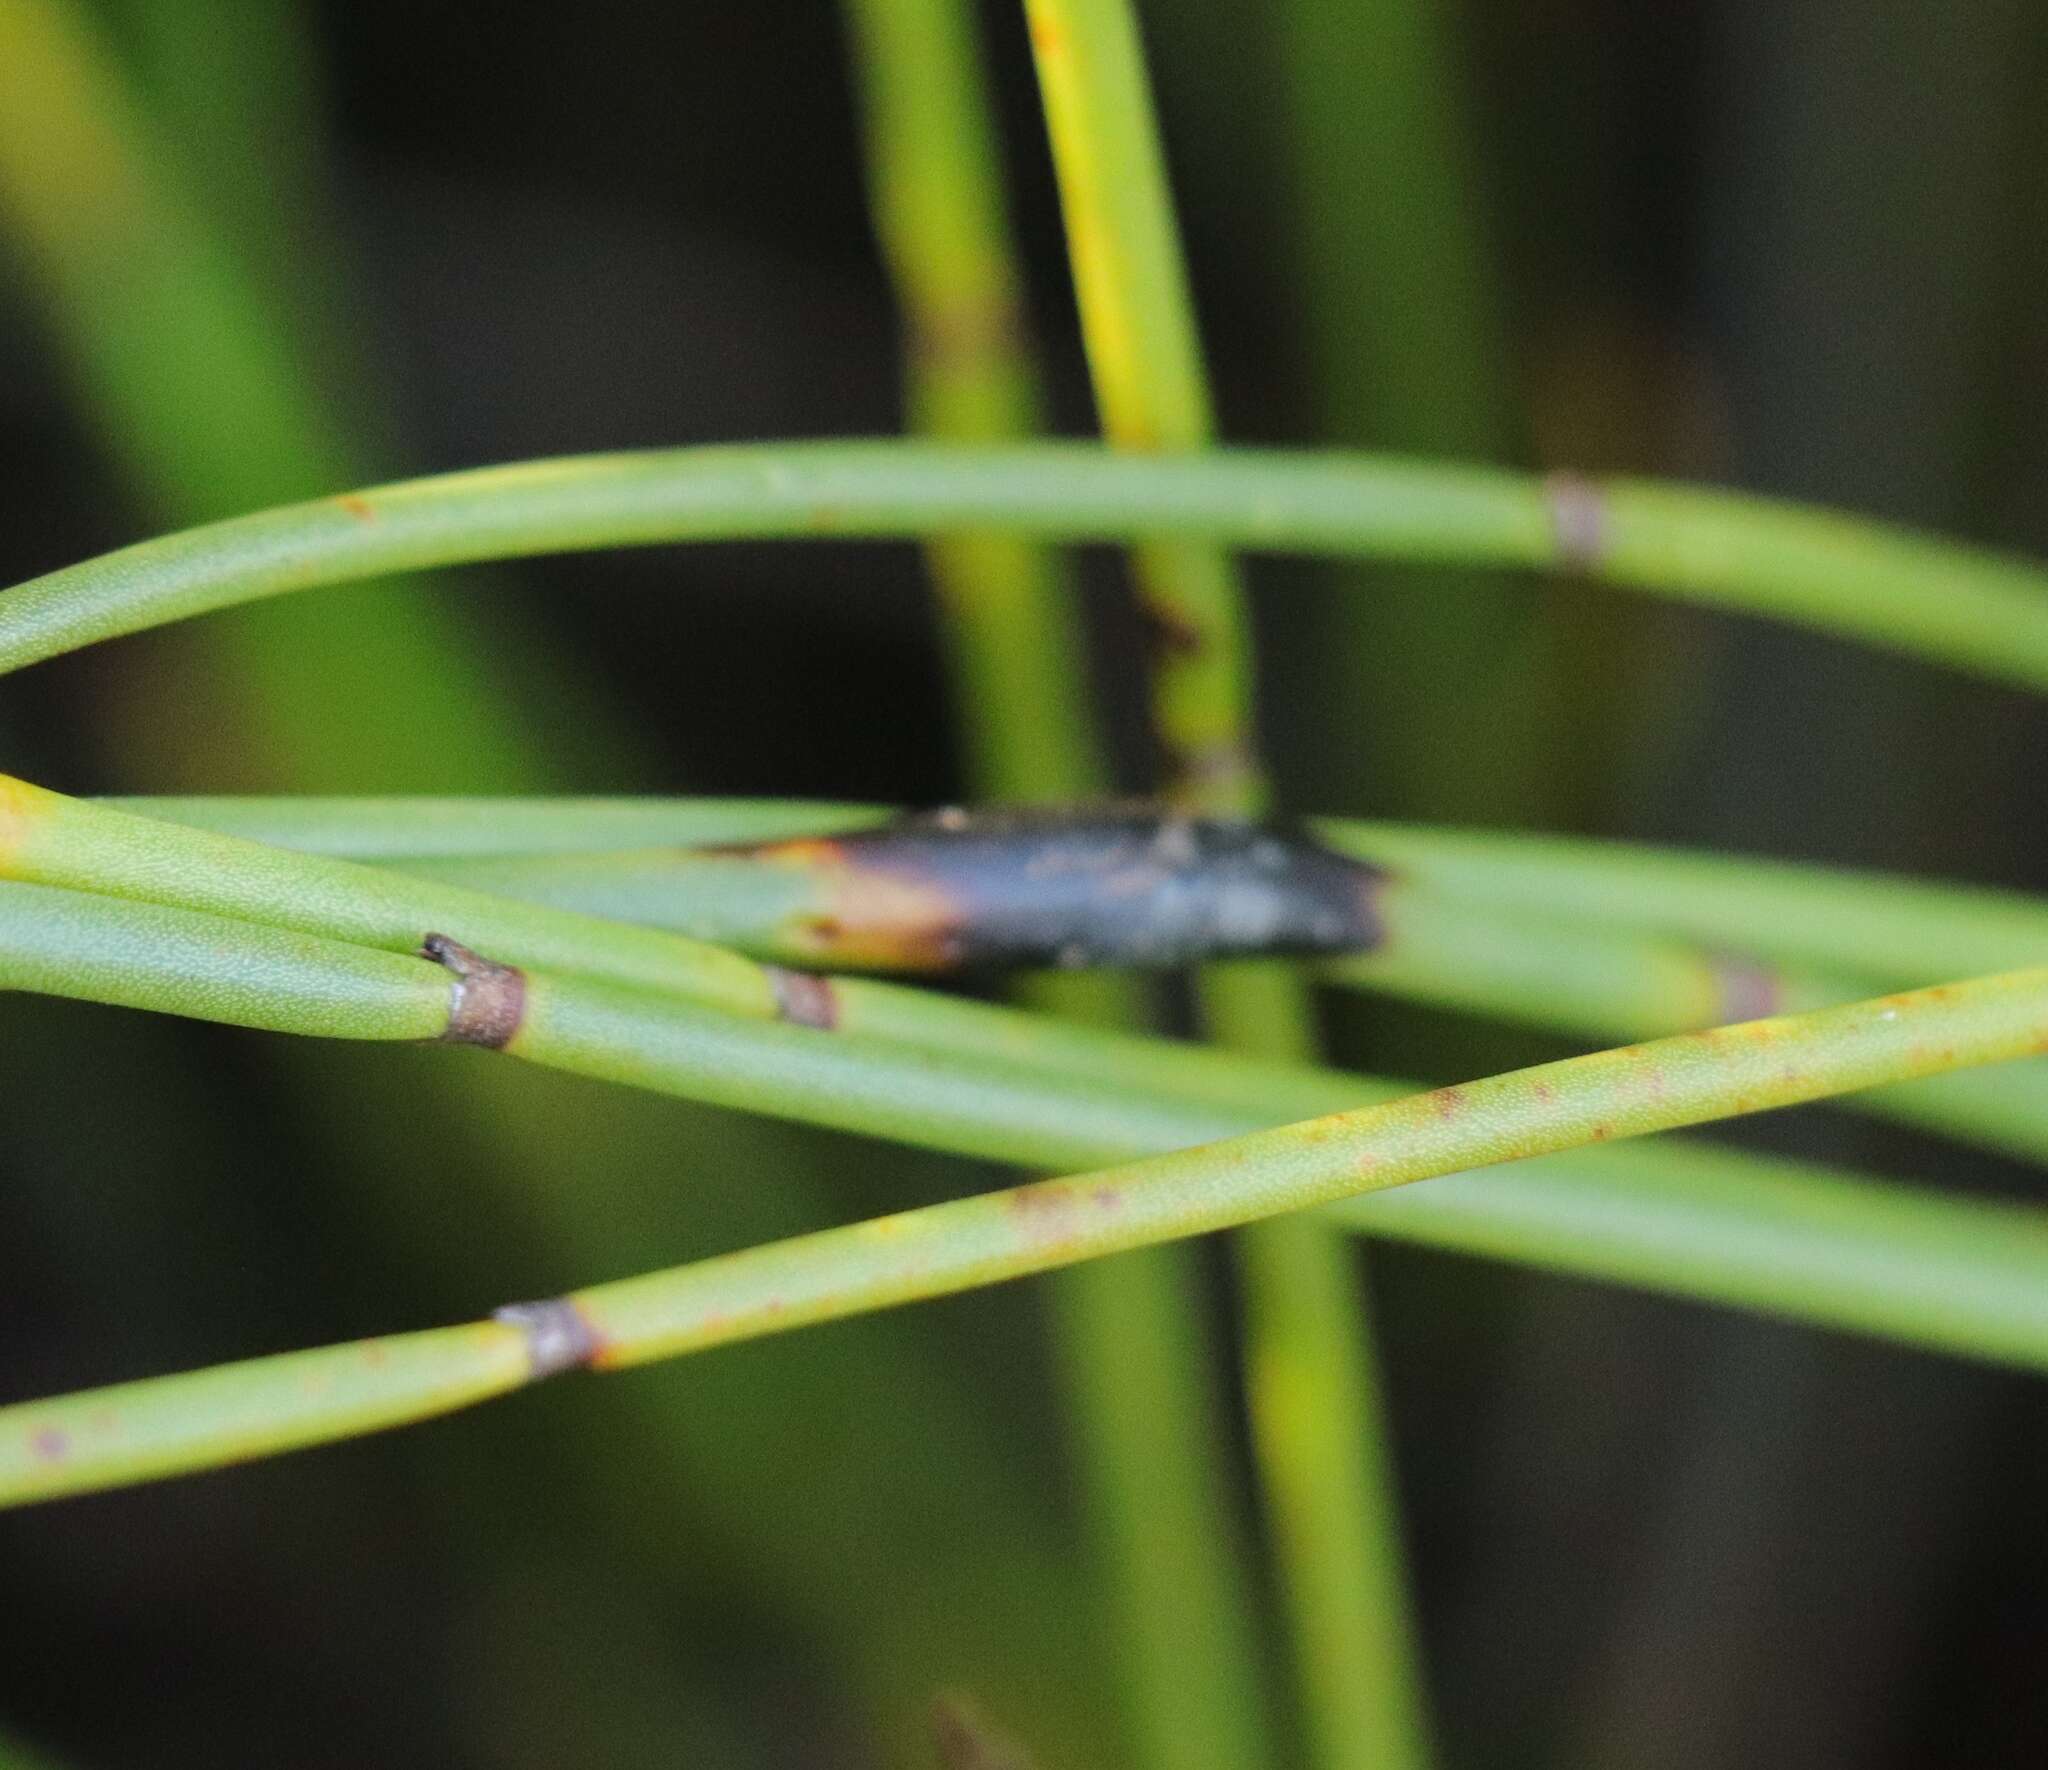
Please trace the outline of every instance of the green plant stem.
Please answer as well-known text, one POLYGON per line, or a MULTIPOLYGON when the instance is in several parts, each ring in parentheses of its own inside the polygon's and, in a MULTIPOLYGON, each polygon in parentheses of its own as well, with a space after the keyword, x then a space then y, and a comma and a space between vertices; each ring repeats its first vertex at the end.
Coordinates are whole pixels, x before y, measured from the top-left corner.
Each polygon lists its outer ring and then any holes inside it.
POLYGON ((1725 492, 1620 479, 1567 487, 1500 470, 1371 456, 1215 449, 1193 459, 1117 455, 1087 444, 1047 443, 964 449, 898 441, 724 446, 569 458, 437 476, 240 517, 120 550, 0 593, 0 671, 211 610, 398 570, 591 548, 739 538, 900 538, 997 528, 1059 541, 1122 541, 1153 534, 1245 549, 1523 567, 1571 565, 1607 583, 1780 619, 2026 686, 2048 686, 2048 574, 2030 563, 1827 511, 1725 492), (1559 498, 1572 509, 1560 537, 1559 498))
MULTIPOLYGON (((1042 428, 1037 369, 1030 352, 989 114, 993 106, 965 0, 847 0, 857 48, 873 209, 903 316, 908 400, 913 428, 930 437, 963 444, 1016 441, 1042 428)), ((981 794, 1000 800, 1029 800, 1099 791, 1103 777, 1088 693, 1088 669, 1072 578, 1057 554, 1008 535, 969 532, 939 537, 927 548, 970 774, 981 794)))
MULTIPOLYGON (((1184 1251, 1163 1249, 1066 1273, 1052 1292, 1053 1329, 1089 1521, 1103 1543, 1124 1666, 1118 1684, 1140 1737, 1189 1737, 1263 1758, 1254 1736, 1261 1707, 1238 1533, 1221 1480, 1199 1273, 1184 1251)), ((1039 428, 1039 402, 997 169, 988 95, 966 0, 852 0, 876 221, 902 307, 912 423, 931 436, 969 443, 1013 439, 1039 428)), ((1071 577, 1054 553, 1012 535, 968 532, 934 539, 926 548, 950 659, 956 722, 978 795, 999 800, 1076 800, 1099 795, 1107 785, 1088 702, 1087 665, 1071 577)), ((1046 979, 1029 988, 1044 1005, 1084 1018, 1132 1022, 1141 1005, 1122 979, 1046 979)))
MULTIPOLYGON (((1838 1091, 2037 1050, 2048 1037, 2048 969, 2041 968, 1575 1058, 1082 1175, 941 1204, 571 1294, 592 1364, 617 1368, 1033 1273, 1114 1252, 1399 1187, 1420 1179, 1817 1098, 1838 1091)), ((442 1411, 518 1383, 527 1345, 499 1321, 236 1365, 0 1409, 0 1504, 196 1469, 442 1411)), ((2035 1366, 2048 1363, 2048 1229, 2036 1215, 1896 1196, 1871 1208, 1848 1192, 1780 1198, 1769 1211, 1732 1217, 1735 1251, 1711 1238, 1664 1246, 1656 1270, 1698 1275, 1733 1252, 1751 1300, 1777 1282, 1804 1313, 1840 1303, 1845 1248, 1886 1246, 1855 1305, 1910 1333, 1930 1316, 1987 1322, 1986 1343, 2035 1366), (1807 1238, 1824 1244, 1815 1281, 1789 1261, 1807 1238)), ((1631 1226, 1619 1211, 1597 1237, 1606 1259, 1631 1226)), ((1639 1214, 1655 1216, 1657 1187, 1642 1189, 1639 1214)), ((1533 1169, 1499 1177, 1510 1192, 1533 1169)), ((1639 1278, 1653 1262, 1625 1261, 1639 1278)))
POLYGON ((1332 845, 1400 867, 1446 896, 1474 902, 1510 903, 1536 914, 1647 927, 1790 964, 1814 964, 1901 984, 2026 964, 2048 944, 2048 901, 2022 893, 1880 873, 1622 842, 1328 819, 1317 830, 1332 845))
MULTIPOLYGON (((1213 423, 1195 321, 1136 22, 1123 0, 1026 0, 1026 12, 1061 196, 1071 268, 1102 430, 1114 450, 1143 454, 1200 449, 1212 441, 1213 423)), ((1142 537, 1132 556, 1139 602, 1160 639, 1152 665, 1150 705, 1169 799, 1213 810, 1252 811, 1266 797, 1248 715, 1254 695, 1247 623, 1235 567, 1227 555, 1211 546, 1142 537)))
MULTIPOLYGON (((1777 866, 1753 879, 1716 857, 1325 821, 1321 833, 1366 858, 1399 857, 1376 901, 1387 935, 1377 951, 1323 964, 1328 979, 1597 1039, 1645 1036, 1848 1000, 1888 983, 1922 982, 1958 957, 1957 971, 2024 963, 2048 942, 2048 908, 2022 896, 1777 866), (1727 937, 1832 938, 1852 953, 1889 953, 1888 974, 1796 963, 1770 966, 1632 924, 1685 920, 1697 909, 1727 937), (1549 855, 1536 891, 1512 862, 1540 851, 1549 855), (1598 924, 1564 913, 1576 905, 1606 918, 1598 924)), ((0 844, 0 875, 198 909, 410 954, 427 932, 453 930, 507 962, 552 966, 756 1015, 776 1012, 775 980, 722 943, 771 959, 814 964, 818 955, 789 931, 828 904, 800 871, 726 856, 693 856, 666 849, 410 860, 423 880, 251 846, 239 837, 203 835, 0 779, 15 835, 0 844), (600 915, 687 930, 687 940, 596 918, 600 915), (478 892, 476 886, 541 900, 524 906, 478 892)), ((614 835, 740 838, 789 833, 785 804, 534 800, 502 803, 341 801, 339 838, 379 853, 429 843, 566 842, 614 835)), ((842 1027, 926 1048, 976 1051, 1085 1078, 1101 1053, 1017 1030, 1030 1024, 977 1006, 850 979, 835 986, 842 1027)), ((2030 1065, 1867 1094, 1854 1107, 2027 1159, 2048 1162, 2048 1113, 2030 1065)), ((316 838, 325 801, 128 801, 237 828, 316 838)), ((883 815, 869 808, 798 806, 798 828, 859 827, 883 815)), ((1182 1076, 1177 1046, 1133 1047, 1176 1054, 1153 1068, 1182 1076)))
MULTIPOLYGON (((300 371, 288 325, 178 176, 173 154, 129 91, 87 8, 60 0, 0 0, 0 224, 18 241, 46 322, 131 481, 154 509, 185 521, 351 484, 367 465, 300 371)), ((497 691, 468 618, 421 587, 387 585, 306 611, 282 630, 271 616, 228 624, 219 635, 228 666, 208 681, 292 781, 340 784, 335 732, 358 769, 391 786, 429 785, 450 757, 466 758, 471 778, 507 786, 532 778, 540 753, 491 713, 497 691), (421 657, 434 658, 434 694, 415 694, 421 657)))
POLYGON ((513 857, 659 845, 689 847, 830 834, 877 825, 898 814, 892 809, 815 801, 629 797, 496 797, 148 796, 111 796, 92 801, 108 808, 306 853, 370 863, 466 856, 513 857))
POLYGON ((0 877, 181 907, 402 953, 416 953, 427 933, 447 934, 506 963, 563 967, 756 1015, 776 1013, 774 985, 757 964, 700 942, 558 910, 522 905, 455 886, 403 877, 353 863, 266 847, 237 838, 137 817, 0 776, 0 877))
MULTIPOLYGON (((1369 952, 1319 961, 1315 974, 1329 982, 1596 1039, 1647 1037, 1851 1000, 1896 981, 1923 982, 1937 970, 1922 966, 1905 980, 1763 962, 1628 924, 1625 916, 1660 913, 1659 899, 1636 898, 1602 922, 1512 909, 1513 894, 1481 869, 1463 891, 1440 889, 1426 861, 1386 876, 1373 896, 1382 942, 1369 952)), ((407 872, 563 909, 667 928, 768 960, 832 969, 811 931, 818 918, 836 921, 840 908, 825 880, 791 865, 731 856, 694 856, 663 847, 623 851, 401 861, 407 872)), ((1860 1096, 1850 1106, 2031 1160, 2048 1161, 2048 1103, 2035 1066, 2008 1066, 1860 1096)), ((2042 948, 2016 943, 1987 962, 2014 964, 2042 948)), ((2025 899, 2005 901, 2008 920, 2024 924, 2025 899)), ((1889 924, 1902 920, 1880 903, 1889 924)), ((1297 1272, 1297 1289, 1315 1281, 1297 1272)))
MULTIPOLYGON (((582 1073, 958 1153, 1053 1169, 1126 1159, 1407 1094, 1410 1085, 1268 1062, 877 986, 840 985, 843 1016, 836 1034, 738 1019, 577 978, 552 978, 546 994, 569 1005, 517 1054, 582 1073), (875 1002, 901 1026, 919 1020, 926 1050, 877 1032, 865 1011, 875 1002)), ((1680 1291, 1982 1352, 1969 1326, 1947 1322, 1937 1290, 1906 1329, 1859 1301, 1846 1316, 1828 1313, 1875 1271, 1871 1295, 1882 1296, 1911 1246, 1892 1242, 1881 1210, 1866 1245, 1858 1213, 1813 1170, 1730 1153, 1676 1155, 1660 1147, 1577 1155, 1569 1183, 1551 1183, 1544 1164, 1519 1172, 1509 1197, 1494 1178, 1404 1196, 1389 1231, 1428 1244, 1655 1286, 1677 1271, 1680 1291), (1740 1201, 1751 1179, 1774 1175, 1772 1215, 1804 1212, 1850 1239, 1838 1264, 1843 1290, 1804 1300, 1798 1261, 1758 1263, 1740 1201), (1699 1269, 1670 1259, 1672 1237, 1709 1244, 1699 1269), (1668 1184, 1687 1196, 1676 1225, 1660 1204, 1668 1184), (1808 1205, 1797 1192, 1803 1174, 1818 1188, 1808 1205)), ((174 909, 23 885, 0 885, 0 985, 281 1030, 376 1039, 433 1037, 450 1012, 448 974, 419 961, 174 909)), ((1951 1201, 1927 1201, 1937 1220, 1951 1201)))
MULTIPOLYGON (((1289 239, 1299 244, 1286 291, 1297 324, 1285 326, 1312 393, 1311 417, 1322 442, 1403 449, 1434 457, 1511 461, 1522 451, 1515 416, 1514 367, 1467 113, 1473 108, 1458 51, 1463 15, 1427 0, 1381 0, 1366 14, 1348 0, 1285 0, 1272 11, 1280 53, 1289 239)), ((1331 580, 1345 595, 1316 603, 1309 620, 1321 646, 1307 670, 1323 691, 1313 701, 1347 709, 1346 739, 1317 753, 1326 803, 1401 809, 1439 817, 1532 816, 1553 798, 1562 708, 1579 693, 1576 670, 1559 680, 1542 601, 1474 574, 1440 575, 1354 569, 1331 580)))
MULTIPOLYGON (((1419 1684, 1402 1587, 1399 1519, 1381 1422, 1366 1308, 1350 1253, 1312 1222, 1265 1225, 1245 1238, 1246 1364, 1253 1446, 1280 1554, 1312 1735, 1326 1764, 1375 1762, 1394 1770, 1427 1761, 1419 1684)), ((1214 438, 1207 381, 1136 19, 1128 0, 1025 0, 1060 190, 1080 313, 1103 429, 1113 447, 1135 451, 1200 449, 1214 438)), ((1213 815, 1256 815, 1271 798, 1258 752, 1249 618, 1235 561, 1214 547, 1154 541, 1132 552, 1138 599, 1156 635, 1149 699, 1168 800, 1213 815)), ((1227 1047, 1303 1059, 1315 1047, 1309 1003, 1297 978, 1267 966, 1206 973, 1198 990, 1206 1026, 1227 1047)), ((1196 1762, 1245 1762, 1241 1748, 1210 1738, 1196 1762)))

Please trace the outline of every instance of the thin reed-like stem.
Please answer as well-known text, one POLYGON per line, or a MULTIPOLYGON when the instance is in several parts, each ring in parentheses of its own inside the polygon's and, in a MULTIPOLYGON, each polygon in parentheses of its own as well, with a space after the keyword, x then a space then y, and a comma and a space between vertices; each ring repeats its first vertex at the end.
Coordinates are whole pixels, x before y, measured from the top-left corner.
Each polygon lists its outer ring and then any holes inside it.
POLYGON ((607 547, 742 538, 901 538, 994 529, 1068 541, 1127 541, 1154 535, 1247 549, 1365 558, 1575 569, 1606 583, 1792 622, 2029 687, 2048 687, 2048 573, 2036 564, 1829 511, 1732 493, 1650 482, 1544 480, 1496 469, 1352 454, 1216 449, 1191 458, 1145 457, 1067 442, 964 449, 899 441, 745 445, 576 457, 436 476, 271 510, 124 548, 0 593, 0 672, 101 640, 267 597, 432 565, 607 547))
MULTIPOLYGON (((1163 1727, 1249 1762, 1266 1755, 1242 1541, 1212 1448, 1218 1440, 1199 1270, 1186 1251, 1162 1248, 1064 1273, 1052 1292, 1052 1329, 1085 1509, 1100 1542, 1123 1671, 1117 1686, 1139 1736, 1157 1739, 1163 1727)), ((1015 440, 1039 429, 1041 400, 1025 334, 1021 284, 1000 185, 991 106, 968 0, 851 0, 876 223, 902 308, 911 423, 932 438, 968 443, 1015 440)), ((950 668, 956 724, 977 795, 999 801, 1083 800, 1105 791, 1073 577, 1051 549, 999 532, 937 536, 926 546, 950 668)), ((1128 1023, 1140 1017, 1143 1002, 1124 980, 1101 975, 1038 979, 1024 988, 1041 1005, 1079 1018, 1128 1023)))
MULTIPOLYGON (((1313 1223, 1287 1221, 1253 1230, 1240 1245, 1246 1292, 1246 1369, 1253 1448, 1280 1556, 1312 1735, 1327 1764, 1374 1761, 1395 1770, 1427 1761, 1419 1683, 1402 1584, 1400 1534, 1366 1310, 1351 1254, 1313 1223)), ((1213 440, 1214 415, 1136 17, 1128 0, 1025 0, 1059 184, 1078 302, 1104 433, 1112 447, 1137 452, 1199 449, 1213 440)), ((1139 602, 1155 635, 1149 700, 1168 801, 1207 813, 1242 816, 1263 811, 1271 796, 1258 751, 1250 623, 1236 561, 1216 547, 1153 541, 1132 551, 1139 602)), ((1299 980, 1275 969, 1242 967, 1203 975, 1198 994, 1209 1033, 1231 1048, 1298 1060, 1314 1053, 1312 1010, 1299 980)))
MULTIPOLYGON (((1961 1064, 2000 1061, 2048 1042, 2048 969, 2035 969, 1566 1060, 1083 1175, 936 1205, 507 1310, 490 1323, 297 1354, 0 1409, 0 1503, 17 1503, 206 1467, 436 1413, 572 1366, 621 1367, 1034 1273, 1100 1255, 1400 1187, 1417 1180, 1797 1102, 1961 1064)), ((1932 1316, 1991 1323, 1985 1340, 2027 1363, 2048 1363, 2048 1233, 2037 1216, 1895 1197, 1870 1209, 1822 1194, 1737 1216, 1740 1280, 1754 1298, 1817 1236, 1825 1251, 1785 1289, 1809 1308, 1839 1300, 1844 1247, 1887 1245, 1854 1304, 1904 1328, 1932 1316)), ((1658 1264, 1680 1272, 1714 1268, 1728 1252, 1708 1239, 1667 1245, 1658 1264)), ((1615 1211, 1593 1238, 1611 1249, 1629 1214, 1615 1211)), ((1538 1169, 1499 1176, 1510 1191, 1538 1169)), ((1658 1189, 1648 1187, 1640 1204, 1654 1216, 1658 1189)))

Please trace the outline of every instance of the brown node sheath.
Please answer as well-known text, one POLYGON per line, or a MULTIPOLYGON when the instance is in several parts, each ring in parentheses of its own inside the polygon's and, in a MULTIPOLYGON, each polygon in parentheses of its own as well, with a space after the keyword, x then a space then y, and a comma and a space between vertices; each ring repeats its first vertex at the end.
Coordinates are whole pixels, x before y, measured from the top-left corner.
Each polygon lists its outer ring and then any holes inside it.
POLYGON ((447 968, 454 976, 447 1027, 440 1036, 441 1040, 503 1050, 519 1032, 526 1008, 526 980, 523 971, 488 959, 449 937, 430 933, 422 942, 421 954, 447 968))
POLYGON ((508 1305, 493 1311, 493 1319, 519 1329, 526 1342, 531 1380, 538 1380, 572 1369, 591 1367, 603 1349, 602 1336, 572 1298, 558 1298, 508 1305))

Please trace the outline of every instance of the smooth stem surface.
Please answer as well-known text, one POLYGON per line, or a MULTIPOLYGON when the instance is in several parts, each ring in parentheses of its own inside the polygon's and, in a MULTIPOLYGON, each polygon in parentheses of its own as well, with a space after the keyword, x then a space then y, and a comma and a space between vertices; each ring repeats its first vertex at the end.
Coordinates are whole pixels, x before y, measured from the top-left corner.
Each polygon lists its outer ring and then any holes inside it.
POLYGON ((1570 566, 1608 583, 1788 621, 2033 688, 2048 686, 2048 574, 2034 564, 1828 511, 1697 488, 1618 480, 1565 486, 1495 469, 1363 455, 1217 449, 1181 460, 1110 454, 1092 445, 1047 443, 967 450, 893 441, 731 446, 566 458, 438 476, 254 514, 127 548, 0 592, 0 671, 211 610, 401 569, 604 547, 739 538, 903 538, 999 528, 1049 539, 1115 541, 1167 535, 1235 548, 1495 566, 1570 566))
MULTIPOLYGON (((1261 1707, 1240 1536, 1221 1480, 1199 1267, 1187 1252, 1163 1249, 1065 1273, 1052 1294, 1053 1338, 1066 1389, 1085 1510, 1102 1543, 1125 1674, 1119 1681, 1138 1733, 1213 1736, 1265 1756, 1255 1736, 1261 1707)), ((931 437, 967 443, 1012 440, 1038 429, 1040 403, 998 170, 990 101, 967 0, 849 0, 862 83, 872 199, 903 315, 910 416, 931 437)), ((1001 801, 1080 800, 1107 787, 1087 691, 1087 664, 1070 573, 1050 550, 1002 533, 964 533, 934 538, 927 547, 950 664, 956 723, 978 796, 1001 801)), ((1142 1004, 1121 979, 1070 977, 1026 986, 1043 1005, 1084 1019, 1133 1021, 1142 1004)))
MULTIPOLYGON (((1016 441, 1041 429, 1041 402, 1002 191, 988 85, 966 0, 846 0, 857 53, 872 206, 902 315, 908 405, 913 428, 929 438, 963 444, 1016 441)), ((1080 796, 1103 784, 1072 574, 1052 551, 1004 534, 958 533, 934 539, 928 557, 951 666, 956 718, 978 792, 997 801, 1080 796)))
MULTIPOLYGON (((2036 969, 1567 1060, 1095 1172, 904 1212, 573 1294, 577 1361, 611 1369, 982 1285, 1168 1239, 1400 1187, 1419 1179, 1770 1107, 1964 1063, 2000 1061, 2048 1042, 2048 969, 2036 969)), ((445 1410, 511 1385, 519 1343, 496 1322, 344 1348, 297 1354, 0 1409, 0 1503, 14 1503, 216 1464, 445 1410)), ((1934 1233, 1893 1242, 1897 1261, 1861 1302, 1906 1325, 1959 1301, 1963 1315, 1989 1309, 2006 1349, 2037 1363, 2048 1360, 2048 1235, 2038 1218, 1968 1206, 1918 1213, 1900 1196, 1875 1206, 1816 1197, 1743 1218, 1744 1282, 1765 1288, 1807 1230, 1837 1244, 1926 1221, 1934 1233)), ((1669 1244, 1661 1264, 1678 1270, 1716 1263, 1710 1240, 1669 1244)), ((1834 1258, 1821 1259, 1821 1283, 1789 1289, 1823 1301, 1842 1275, 1834 1258)), ((541 1341, 528 1341, 539 1369, 560 1368, 541 1341)), ((1625 1212, 1597 1238, 1611 1243, 1625 1212)))
MULTIPOLYGON (((1364 12, 1351 0, 1283 0, 1270 10, 1281 59, 1279 152, 1285 163, 1289 257, 1281 335, 1313 393, 1309 418, 1320 440, 1341 445, 1394 448, 1434 457, 1512 461, 1524 452, 1516 411, 1515 364, 1488 224, 1488 200, 1472 139, 1475 95, 1460 50, 1465 14, 1429 0, 1379 0, 1364 12)), ((1543 599, 1479 577, 1351 568, 1331 580, 1348 594, 1319 601, 1310 616, 1316 646, 1302 691, 1315 704, 1343 707, 1356 735, 1317 753, 1328 803, 1370 804, 1439 817, 1537 816, 1557 795, 1558 736, 1568 705, 1584 694, 1578 669, 1562 670, 1543 599)))
MULTIPOLYGON (((1212 441, 1213 421, 1179 238, 1135 17, 1121 0, 1027 0, 1025 6, 1058 181, 1082 329, 1103 432, 1112 449, 1143 454, 1198 449, 1212 441)), ((1156 636, 1150 703, 1169 798, 1208 808, 1254 809, 1265 797, 1248 718, 1254 688, 1248 633, 1236 568, 1218 549, 1162 536, 1136 548, 1132 563, 1139 602, 1156 636)))
POLYGON ((427 933, 443 933, 506 963, 563 967, 684 995, 744 1013, 776 1012, 774 986, 757 965, 717 948, 668 934, 501 899, 434 881, 408 879, 350 862, 270 848, 230 836, 147 819, 0 776, 0 877, 175 906, 405 953, 416 953, 427 933))
POLYGON ((1443 894, 1471 902, 1512 904, 1529 913, 1653 928, 1781 962, 1836 967, 1887 983, 1906 984, 2026 964, 2048 947, 2048 899, 2023 893, 1890 874, 1606 840, 1571 839, 1512 831, 1459 830, 1352 820, 1320 820, 1316 829, 1334 846, 1402 868, 1443 894))
MULTIPOLYGON (((1421 1699, 1401 1580, 1400 1526, 1379 1408, 1366 1304, 1350 1252, 1311 1222, 1267 1225, 1245 1238, 1246 1362, 1254 1454, 1269 1505, 1299 1654, 1310 1734, 1325 1765, 1375 1762, 1394 1770, 1426 1761, 1421 1699)), ((1197 450, 1214 439, 1209 389, 1136 16, 1129 0, 1025 0, 1059 184, 1082 326, 1106 439, 1123 451, 1197 450)), ((1138 598, 1156 636, 1149 697, 1168 801, 1211 815, 1255 816, 1271 799, 1258 749, 1250 623, 1236 561, 1215 547, 1154 541, 1132 553, 1138 598)), ((1271 967, 1240 967, 1203 976, 1198 995, 1208 1031, 1227 1047, 1299 1060, 1315 1049, 1310 1004, 1298 978, 1271 967)))

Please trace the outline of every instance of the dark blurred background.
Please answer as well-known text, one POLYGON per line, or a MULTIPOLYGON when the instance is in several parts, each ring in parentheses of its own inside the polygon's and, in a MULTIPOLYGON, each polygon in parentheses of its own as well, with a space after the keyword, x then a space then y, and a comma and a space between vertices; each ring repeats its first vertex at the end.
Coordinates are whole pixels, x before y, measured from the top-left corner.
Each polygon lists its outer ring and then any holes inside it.
MULTIPOLYGON (((898 429, 896 318, 870 230, 841 17, 828 0, 727 7, 0 0, 0 582, 212 515, 400 473, 587 449, 898 429)), ((2030 549, 2047 548, 2048 9, 2022 0, 1472 0, 1428 13, 1439 76, 1424 97, 1468 166, 1451 236, 1384 156, 1380 5, 1149 0, 1142 5, 1226 433, 1719 480, 2030 549)), ((1046 1769, 1115 1762, 1105 1658, 1032 1286, 537 1394, 416 1430, 238 1471, 0 1518, 0 1723, 69 1765, 847 1766, 921 1763, 921 1702, 943 1684, 1036 1727, 1046 1769)), ((1994 1766, 2048 1756, 2048 1448, 2038 1383, 1920 1355, 1411 1250, 1374 1263, 1433 1697, 1449 1766, 1994 1766)), ((331 1048, 18 998, 0 1004, 0 1396, 9 1399, 440 1319, 982 1184, 966 1167, 428 1052, 331 1048)), ((961 789, 919 557, 909 547, 663 549, 526 563, 224 617, 46 665, 0 688, 0 767, 72 791, 577 789, 942 801, 961 789)), ((1374 572, 1255 562, 1269 740, 1288 807, 1608 832, 2041 886, 2044 719, 2023 697, 1831 642, 1568 584, 1374 572)), ((1038 329, 1063 430, 1092 424, 1018 9, 984 7, 1038 329)), ((1554 1048, 1495 1029, 1352 1001, 1330 1006, 1335 1050, 1394 1074, 1469 1074, 1554 1048)), ((1955 1187, 2026 1195, 2035 1178, 1901 1134, 1811 1114, 1754 1133, 1786 1147, 1955 1187)), ((1147 776, 1119 575, 1089 560, 1095 639, 1132 789, 1147 776)))

